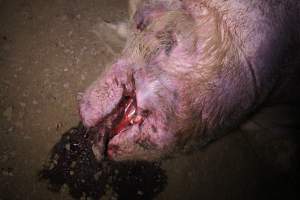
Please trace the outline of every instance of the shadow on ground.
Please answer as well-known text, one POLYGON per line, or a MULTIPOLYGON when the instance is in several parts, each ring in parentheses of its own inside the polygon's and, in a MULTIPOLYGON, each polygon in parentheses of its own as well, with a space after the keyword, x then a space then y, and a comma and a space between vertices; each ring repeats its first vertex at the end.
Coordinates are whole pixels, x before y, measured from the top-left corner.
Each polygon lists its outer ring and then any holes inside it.
POLYGON ((160 163, 138 162, 118 162, 104 161, 100 163, 95 160, 91 147, 91 143, 94 133, 93 129, 88 131, 81 123, 77 126, 64 133, 61 139, 53 148, 48 162, 40 173, 41 180, 49 180, 49 188, 53 191, 67 190, 75 199, 86 198, 98 199, 103 196, 107 195, 111 198, 120 199, 152 199, 163 190, 166 184, 167 178, 164 171, 160 167, 160 163))

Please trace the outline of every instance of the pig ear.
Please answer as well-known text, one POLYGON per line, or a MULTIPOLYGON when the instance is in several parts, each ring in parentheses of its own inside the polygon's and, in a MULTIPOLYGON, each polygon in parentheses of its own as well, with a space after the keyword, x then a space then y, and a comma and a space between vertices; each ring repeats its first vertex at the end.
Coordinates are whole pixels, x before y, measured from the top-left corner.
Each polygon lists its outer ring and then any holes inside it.
POLYGON ((133 15, 132 19, 135 25, 138 30, 142 31, 150 24, 152 20, 155 20, 155 18, 163 13, 168 10, 168 8, 165 4, 161 3, 152 5, 145 3, 139 3, 137 5, 135 13, 133 15))
POLYGON ((209 11, 208 10, 207 6, 201 2, 197 1, 192 1, 194 2, 185 2, 182 4, 182 8, 188 12, 189 14, 195 18, 203 17, 203 16, 207 15, 209 11))
POLYGON ((142 31, 150 24, 153 19, 154 21, 156 17, 161 15, 165 13, 167 11, 177 10, 182 8, 182 4, 183 5, 181 0, 160 0, 158 1, 156 0, 148 2, 149 1, 135 0, 131 0, 130 3, 130 15, 132 20, 135 24, 136 28, 141 31, 142 31))
POLYGON ((129 0, 129 15, 131 20, 132 18, 136 12, 140 4, 141 4, 141 0, 129 0))

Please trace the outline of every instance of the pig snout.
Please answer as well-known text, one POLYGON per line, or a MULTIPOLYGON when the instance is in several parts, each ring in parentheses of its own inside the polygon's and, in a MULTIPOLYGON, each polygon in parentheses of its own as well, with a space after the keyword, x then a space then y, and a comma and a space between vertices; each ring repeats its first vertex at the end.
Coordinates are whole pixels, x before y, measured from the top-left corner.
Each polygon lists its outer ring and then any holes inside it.
MULTIPOLYGON (((130 25, 130 33, 121 56, 107 71, 86 90, 80 101, 80 113, 84 124, 89 127, 94 126, 99 127, 99 134, 95 143, 99 148, 95 148, 96 154, 106 154, 110 159, 117 160, 137 159, 152 160, 167 156, 178 149, 182 149, 193 141, 199 141, 205 138, 213 138, 237 125, 264 100, 275 83, 275 78, 270 76, 277 73, 282 47, 286 44, 279 33, 284 27, 279 24, 273 27, 271 21, 276 19, 262 14, 261 10, 252 9, 247 13, 250 5, 236 4, 231 0, 222 6, 214 1, 210 2, 189 0, 183 1, 170 0, 154 1, 136 1, 138 6, 133 6, 133 12, 130 25), (257 15, 257 19, 251 18, 253 14, 257 15)), ((283 2, 279 7, 285 7, 283 2)), ((283 12, 280 17, 285 17, 283 12)))
POLYGON ((121 62, 114 64, 113 67, 103 72, 102 76, 94 82, 91 86, 87 88, 84 94, 80 96, 80 103, 79 111, 84 125, 88 127, 95 126, 104 118, 115 108, 122 98, 127 93, 132 93, 133 89, 132 74, 129 70, 125 71, 118 66, 122 65, 123 66, 121 62))
POLYGON ((173 103, 176 104, 174 99, 162 100, 163 96, 173 96, 167 93, 166 89, 162 87, 160 82, 155 79, 148 80, 147 74, 142 70, 131 71, 129 67, 124 67, 129 73, 122 71, 121 76, 115 76, 119 71, 117 68, 125 66, 114 64, 111 72, 106 73, 98 80, 90 86, 80 100, 80 113, 84 124, 89 127, 96 126, 100 129, 94 145, 93 150, 97 158, 102 159, 104 155, 114 160, 134 159, 142 159, 151 160, 159 158, 162 152, 169 151, 173 145, 174 139, 168 123, 167 116, 172 114, 168 111, 173 103))

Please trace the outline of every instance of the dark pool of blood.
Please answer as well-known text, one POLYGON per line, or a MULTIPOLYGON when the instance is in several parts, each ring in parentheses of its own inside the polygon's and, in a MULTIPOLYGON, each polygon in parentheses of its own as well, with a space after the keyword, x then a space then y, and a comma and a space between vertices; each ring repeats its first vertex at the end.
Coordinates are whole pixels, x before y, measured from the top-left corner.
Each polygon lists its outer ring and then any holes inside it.
POLYGON ((98 199, 105 195, 109 192, 113 191, 112 198, 121 199, 152 199, 163 190, 167 182, 167 178, 165 173, 160 167, 160 163, 140 162, 115 162, 107 160, 100 162, 96 161, 91 148, 94 140, 98 133, 98 129, 86 129, 80 122, 77 127, 74 127, 64 133, 59 142, 55 144, 50 153, 48 161, 40 172, 39 176, 41 180, 48 180, 50 190, 58 192, 63 188, 67 187, 70 194, 76 199, 83 197, 87 198, 98 199))

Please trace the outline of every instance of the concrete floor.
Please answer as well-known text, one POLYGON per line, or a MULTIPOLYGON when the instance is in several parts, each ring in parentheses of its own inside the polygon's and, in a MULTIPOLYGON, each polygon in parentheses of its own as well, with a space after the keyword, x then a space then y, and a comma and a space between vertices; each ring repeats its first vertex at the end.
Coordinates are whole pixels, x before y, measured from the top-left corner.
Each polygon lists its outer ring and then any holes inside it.
MULTIPOLYGON (((115 23, 127 18, 127 1, 115 0, 55 0, 51 1, 25 0, 0 0, 0 155, 0 200, 17 199, 92 199, 86 194, 79 196, 69 195, 69 184, 64 184, 57 193, 49 190, 47 181, 39 181, 38 174, 47 160, 53 146, 61 140, 61 136, 70 128, 76 126, 79 120, 76 96, 99 75, 104 67, 113 61, 121 50, 124 42, 102 22, 115 23)), ((298 180, 298 137, 300 129, 298 118, 299 110, 290 104, 268 105, 238 130, 213 143, 203 150, 164 161, 154 167, 158 175, 162 177, 157 183, 153 182, 146 191, 132 189, 135 185, 120 175, 119 189, 113 188, 111 183, 105 188, 101 199, 126 198, 126 191, 131 199, 253 199, 286 198, 292 195, 299 195, 296 187, 298 180), (159 192, 151 191, 157 187, 159 192)), ((153 167, 136 167, 126 172, 139 173, 140 181, 150 181, 153 167)))

